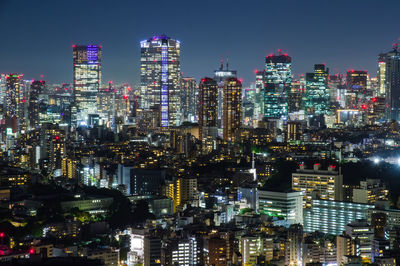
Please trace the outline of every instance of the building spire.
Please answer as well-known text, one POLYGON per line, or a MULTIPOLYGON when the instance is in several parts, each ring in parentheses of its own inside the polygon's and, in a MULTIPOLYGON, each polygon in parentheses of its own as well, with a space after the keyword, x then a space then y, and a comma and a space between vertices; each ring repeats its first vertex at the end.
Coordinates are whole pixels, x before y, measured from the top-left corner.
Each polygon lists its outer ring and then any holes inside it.
POLYGON ((229 59, 227 55, 226 62, 226 70, 229 70, 229 59))
POLYGON ((222 71, 223 69, 223 56, 221 55, 220 65, 220 69, 218 70, 222 71))

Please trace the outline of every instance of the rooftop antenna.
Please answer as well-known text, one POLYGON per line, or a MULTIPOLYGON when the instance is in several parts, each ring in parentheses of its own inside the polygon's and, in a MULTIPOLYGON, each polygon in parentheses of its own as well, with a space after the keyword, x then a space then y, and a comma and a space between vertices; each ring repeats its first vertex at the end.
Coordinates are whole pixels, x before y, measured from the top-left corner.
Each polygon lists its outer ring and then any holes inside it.
POLYGON ((229 68, 229 60, 227 55, 226 62, 226 70, 230 69, 229 68))
POLYGON ((282 49, 279 48, 278 50, 278 54, 281 55, 282 55, 282 49))
POLYGON ((223 69, 223 56, 221 55, 220 65, 220 69, 218 70, 222 71, 223 69))

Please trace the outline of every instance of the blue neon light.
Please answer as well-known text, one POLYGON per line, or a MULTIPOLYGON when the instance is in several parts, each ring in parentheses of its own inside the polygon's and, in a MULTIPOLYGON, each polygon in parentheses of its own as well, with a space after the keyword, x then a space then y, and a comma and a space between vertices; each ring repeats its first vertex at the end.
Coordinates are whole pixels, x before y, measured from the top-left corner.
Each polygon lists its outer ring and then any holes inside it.
POLYGON ((87 48, 87 63, 90 64, 97 64, 98 62, 98 46, 96 45, 88 45, 87 48))
POLYGON ((161 126, 164 127, 168 127, 169 125, 169 114, 168 105, 169 97, 168 92, 169 88, 168 83, 168 47, 166 46, 162 46, 161 49, 161 126))

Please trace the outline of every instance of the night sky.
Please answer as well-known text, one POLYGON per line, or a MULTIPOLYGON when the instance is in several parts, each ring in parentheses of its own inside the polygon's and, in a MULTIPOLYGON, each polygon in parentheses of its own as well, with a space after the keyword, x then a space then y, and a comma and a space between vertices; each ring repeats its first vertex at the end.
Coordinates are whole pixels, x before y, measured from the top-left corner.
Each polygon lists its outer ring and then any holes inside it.
POLYGON ((400 37, 400 0, 259 0, 255 1, 247 0, 207 0, 163 1, 155 0, 131 1, 37 0, 0 0, 0 73, 16 72, 25 74, 25 78, 34 79, 39 78, 42 73, 48 82, 72 82, 72 44, 97 43, 103 45, 103 81, 113 80, 117 82, 134 82, 136 86, 139 79, 139 62, 140 53, 139 42, 153 35, 163 33, 182 42, 182 70, 185 76, 193 76, 198 79, 204 76, 210 76, 218 68, 221 55, 229 55, 230 68, 238 70, 238 75, 246 83, 254 81, 254 70, 263 67, 264 57, 280 48, 293 58, 293 70, 295 74, 311 72, 315 63, 324 63, 334 72, 344 72, 348 69, 366 69, 375 77, 377 65, 377 55, 381 52, 391 49, 392 44, 400 37))

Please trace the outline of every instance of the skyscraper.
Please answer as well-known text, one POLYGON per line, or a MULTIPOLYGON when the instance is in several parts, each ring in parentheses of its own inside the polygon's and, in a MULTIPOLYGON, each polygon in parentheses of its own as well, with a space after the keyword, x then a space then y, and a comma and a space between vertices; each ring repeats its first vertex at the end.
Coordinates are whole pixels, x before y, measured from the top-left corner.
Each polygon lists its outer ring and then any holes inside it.
POLYGON ((199 87, 199 121, 200 137, 201 141, 204 137, 210 136, 215 137, 217 136, 217 124, 218 92, 218 87, 217 82, 213 79, 205 77, 201 81, 199 87))
POLYGON ((368 76, 367 71, 361 70, 348 70, 346 78, 346 107, 350 109, 365 109, 365 105, 372 95, 367 91, 367 80, 368 76))
POLYGON ((84 124, 88 123, 89 114, 97 114, 97 94, 98 94, 101 82, 101 71, 102 49, 100 45, 73 45, 73 73, 74 77, 73 81, 74 95, 74 107, 72 123, 84 124))
POLYGON ((237 71, 235 70, 229 70, 229 68, 228 57, 226 60, 226 69, 224 69, 223 60, 221 57, 220 69, 214 71, 214 80, 217 82, 218 86, 218 107, 217 111, 218 113, 217 124, 220 128, 222 124, 223 106, 224 83, 228 78, 237 78, 237 71))
POLYGON ((321 64, 316 64, 314 67, 314 73, 306 73, 306 100, 304 101, 305 109, 309 115, 323 115, 329 112, 330 101, 330 97, 329 93, 328 84, 329 69, 325 69, 325 65, 321 64))
POLYGON ((6 75, 6 80, 5 103, 5 112, 6 124, 13 129, 13 133, 17 131, 18 127, 19 118, 23 116, 23 111, 24 111, 21 107, 24 100, 23 96, 22 83, 22 75, 15 74, 6 75))
POLYGON ((29 124, 30 128, 34 129, 38 127, 39 127, 39 94, 43 92, 45 81, 40 80, 37 80, 33 81, 30 87, 29 96, 28 114, 29 124))
POLYGON ((183 116, 183 120, 193 122, 197 121, 198 113, 198 88, 196 80, 192 77, 185 77, 181 79, 181 111, 183 116))
POLYGON ((223 139, 229 141, 235 141, 238 131, 241 127, 242 119, 242 85, 241 81, 236 78, 228 78, 224 83, 223 106, 223 139))
POLYGON ((385 70, 385 78, 384 80, 386 97, 387 119, 400 120, 400 52, 397 44, 395 44, 392 51, 381 55, 381 59, 385 62, 386 69, 385 70))
POLYGON ((291 87, 292 76, 291 63, 291 57, 286 54, 282 54, 280 50, 278 55, 271 54, 266 57, 266 63, 264 73, 264 118, 276 118, 287 117, 288 111, 288 104, 287 100, 291 87))
POLYGON ((161 112, 160 127, 178 126, 182 119, 181 115, 180 82, 181 75, 180 70, 180 42, 164 35, 160 35, 140 42, 141 48, 141 108, 148 110, 152 108, 156 108, 161 112))

